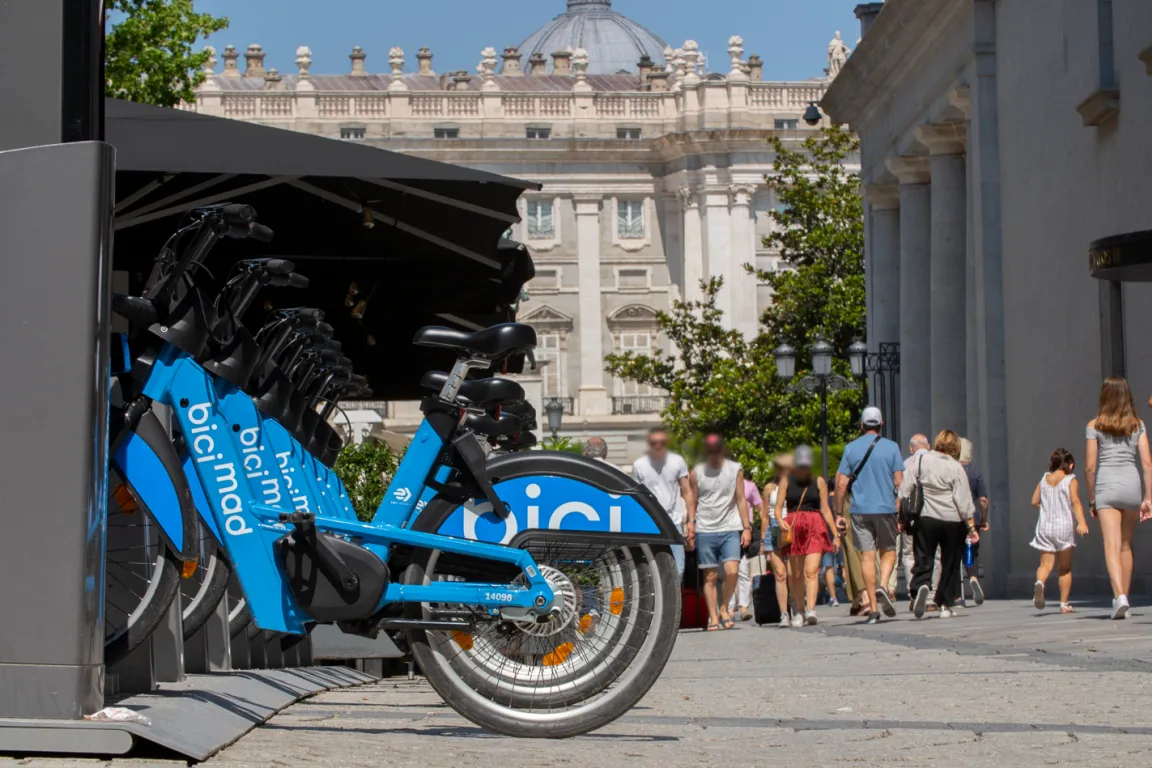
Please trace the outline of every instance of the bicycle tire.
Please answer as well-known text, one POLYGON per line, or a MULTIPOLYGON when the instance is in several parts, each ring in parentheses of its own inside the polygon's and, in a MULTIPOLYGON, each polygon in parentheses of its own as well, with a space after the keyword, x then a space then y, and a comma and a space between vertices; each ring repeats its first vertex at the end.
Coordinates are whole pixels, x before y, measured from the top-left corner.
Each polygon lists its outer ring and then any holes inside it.
POLYGON ((199 543, 198 566, 195 579, 184 579, 181 584, 184 640, 187 640, 207 622, 227 592, 233 570, 229 559, 208 528, 201 523, 197 526, 200 534, 199 543))
MULTIPOLYGON (((512 675, 493 674, 492 665, 466 663, 474 645, 460 643, 453 632, 416 630, 406 632, 407 642, 422 672, 443 700, 458 713, 480 726, 511 736, 533 738, 565 738, 580 735, 607 725, 631 709, 657 680, 673 650, 680 618, 680 583, 670 547, 662 545, 632 545, 617 547, 622 559, 634 562, 621 606, 635 606, 636 625, 625 638, 633 638, 637 645, 627 653, 612 654, 610 649, 574 659, 584 667, 545 678, 547 685, 534 690, 524 684, 512 685, 512 675)), ((416 550, 404 575, 405 584, 424 584, 435 572, 437 550, 416 550)), ((433 501, 412 527, 416 530, 435 530, 454 505, 439 499, 433 501)), ((540 666, 565 667, 574 652, 570 648, 563 658, 549 662, 546 656, 540 666)), ((619 633, 609 636, 608 643, 622 644, 619 633)), ((424 616, 427 606, 413 606, 424 616)))
POLYGON ((157 525, 148 519, 133 490, 114 470, 109 476, 108 537, 105 552, 105 664, 111 664, 123 658, 144 643, 165 617, 169 607, 179 593, 182 562, 178 554, 169 547, 159 535, 157 525), (126 558, 143 557, 139 561, 126 558))

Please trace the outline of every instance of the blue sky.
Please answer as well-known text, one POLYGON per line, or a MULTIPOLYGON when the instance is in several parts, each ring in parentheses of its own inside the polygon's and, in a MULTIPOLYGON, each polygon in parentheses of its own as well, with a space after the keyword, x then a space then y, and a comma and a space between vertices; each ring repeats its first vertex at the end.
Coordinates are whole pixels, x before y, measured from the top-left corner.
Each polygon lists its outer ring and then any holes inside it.
MULTIPOLYGON (((242 51, 251 43, 260 43, 267 54, 265 65, 287 73, 295 72, 295 49, 307 44, 313 53, 313 74, 343 73, 349 70, 348 55, 355 44, 365 49, 369 72, 387 72, 388 49, 397 45, 405 50, 409 70, 415 70, 415 53, 421 45, 432 48, 436 72, 464 69, 474 72, 483 48, 515 45, 565 8, 565 0, 324 0, 194 0, 197 10, 231 18, 231 27, 208 40, 220 51, 229 42, 242 51)), ((710 68, 726 72, 727 38, 737 33, 745 38, 746 55, 759 54, 765 61, 765 80, 796 80, 823 75, 827 45, 836 29, 853 49, 860 29, 852 11, 859 0, 614 0, 614 8, 646 26, 675 47, 692 38, 709 54, 710 68)))

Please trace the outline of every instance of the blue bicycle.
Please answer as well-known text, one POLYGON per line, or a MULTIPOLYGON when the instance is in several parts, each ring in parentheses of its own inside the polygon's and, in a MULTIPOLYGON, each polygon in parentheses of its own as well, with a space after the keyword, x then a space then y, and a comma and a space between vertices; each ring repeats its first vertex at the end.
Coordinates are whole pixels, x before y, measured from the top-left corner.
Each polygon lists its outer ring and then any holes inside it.
POLYGON ((146 349, 137 359, 125 412, 130 421, 164 408, 169 411, 179 474, 153 455, 166 449, 136 441, 137 457, 118 450, 120 468, 170 541, 187 525, 186 513, 198 517, 226 553, 253 621, 258 628, 302 635, 315 623, 335 623, 345 631, 371 636, 384 630, 410 649, 425 676, 449 705, 475 723, 514 736, 567 737, 602 727, 630 709, 658 678, 673 648, 680 615, 680 583, 670 550, 680 537, 652 495, 613 467, 570 454, 542 451, 492 452, 527 447, 523 388, 506 378, 473 378, 535 348, 531 327, 508 323, 473 333, 430 327, 417 332, 414 344, 451 350, 458 359, 450 372, 425 375, 424 419, 370 523, 350 515, 343 488, 328 469, 340 444, 325 419, 341 394, 363 392, 364 386, 306 310, 278 311, 254 337, 239 322, 263 285, 303 285, 287 262, 243 261, 239 272, 213 300, 197 278, 211 244, 223 236, 267 236, 248 206, 222 205, 198 210, 180 234, 190 245, 165 247, 149 289, 141 299, 119 298, 117 310, 148 330, 146 349), (189 496, 159 492, 186 485, 189 496))

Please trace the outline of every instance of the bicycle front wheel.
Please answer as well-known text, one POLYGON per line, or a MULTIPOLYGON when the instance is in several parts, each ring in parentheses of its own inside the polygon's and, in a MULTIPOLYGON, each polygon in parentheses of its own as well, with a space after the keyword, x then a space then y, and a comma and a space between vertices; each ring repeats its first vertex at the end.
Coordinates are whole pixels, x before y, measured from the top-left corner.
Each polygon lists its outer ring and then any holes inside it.
MULTIPOLYGON (((680 616, 680 589, 674 560, 669 547, 648 545, 605 547, 544 540, 529 547, 556 595, 556 612, 547 622, 527 624, 504 620, 478 621, 473 631, 409 631, 407 640, 422 671, 446 703, 472 722, 505 734, 522 737, 564 738, 586 733, 614 721, 638 702, 659 676, 672 652, 680 616)), ((460 580, 461 576, 451 573, 451 559, 434 550, 416 556, 404 575, 408 584, 426 584, 436 580, 460 580)), ((425 604, 420 608, 424 616, 467 610, 466 606, 425 604)))
POLYGON ((208 528, 202 522, 198 524, 199 540, 197 569, 191 577, 183 580, 181 585, 183 633, 186 641, 206 623, 225 595, 232 577, 232 567, 230 561, 208 528))

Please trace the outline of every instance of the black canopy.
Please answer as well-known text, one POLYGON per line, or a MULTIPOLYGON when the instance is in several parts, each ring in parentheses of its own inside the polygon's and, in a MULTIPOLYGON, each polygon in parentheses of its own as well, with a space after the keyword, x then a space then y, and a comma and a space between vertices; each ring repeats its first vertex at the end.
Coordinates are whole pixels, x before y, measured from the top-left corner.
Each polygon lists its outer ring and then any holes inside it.
MULTIPOLYGON (((246 202, 277 235, 271 244, 222 240, 207 265, 222 278, 229 265, 242 258, 273 256, 291 259, 312 282, 308 289, 268 292, 274 306, 316 306, 325 310, 347 352, 381 399, 417 396, 422 371, 450 362, 410 346, 411 334, 422 325, 436 324, 475 328, 511 319, 521 288, 533 273, 527 250, 500 237, 517 218, 516 199, 531 183, 363 145, 232 120, 108 99, 106 103, 106 140, 117 148, 117 196, 114 264, 129 273, 135 290, 146 277, 154 256, 188 209, 216 202, 246 202)), ((253 308, 255 323, 264 309, 253 308)))

